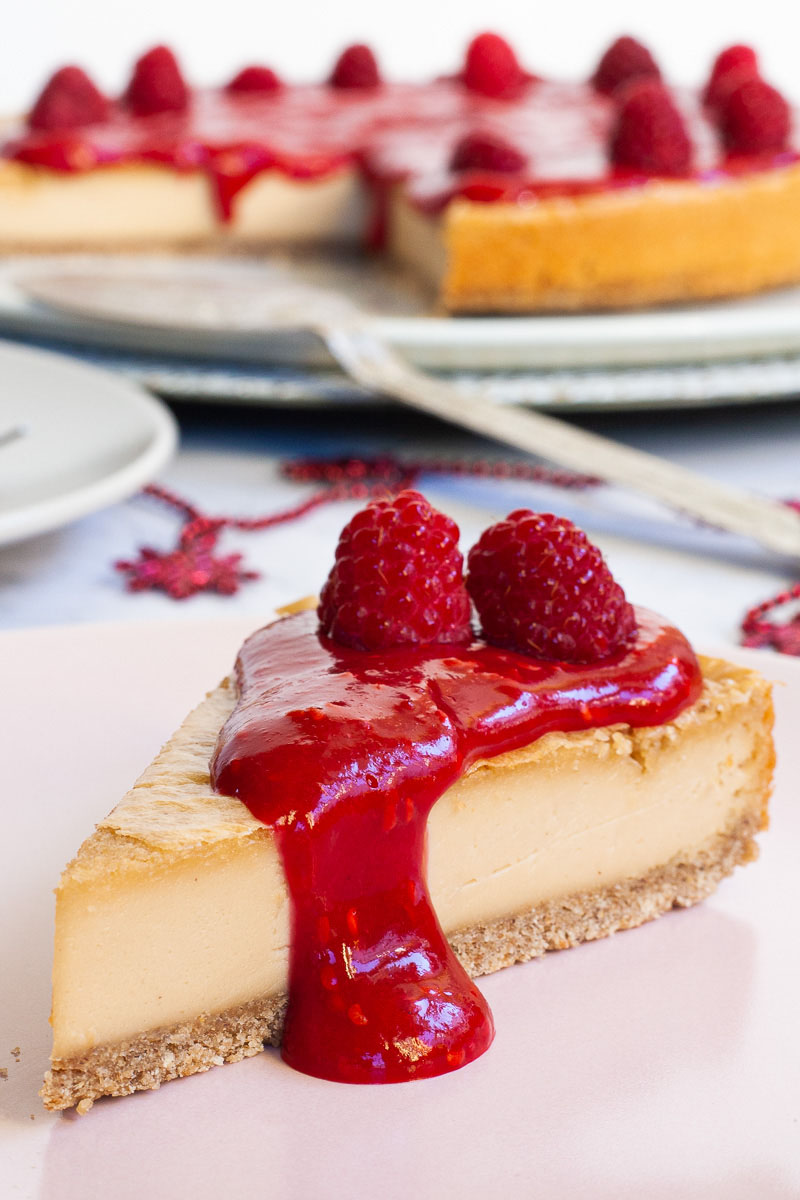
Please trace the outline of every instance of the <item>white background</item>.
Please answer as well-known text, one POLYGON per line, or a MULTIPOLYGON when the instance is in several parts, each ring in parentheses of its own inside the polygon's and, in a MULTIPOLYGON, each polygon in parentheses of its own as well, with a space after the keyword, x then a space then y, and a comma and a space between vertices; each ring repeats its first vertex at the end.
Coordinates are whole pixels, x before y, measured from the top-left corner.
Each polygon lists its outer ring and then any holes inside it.
POLYGON ((113 0, 0 0, 4 18, 0 59, 0 109, 9 113, 27 107, 45 75, 55 66, 77 61, 91 71, 110 93, 122 89, 132 58, 156 41, 169 41, 180 55, 190 78, 200 84, 223 80, 245 61, 263 61, 294 79, 325 76, 336 51, 349 41, 365 40, 373 43, 388 74, 422 77, 455 68, 468 37, 488 27, 512 38, 527 66, 543 74, 578 76, 587 74, 607 42, 621 32, 631 32, 649 43, 670 78, 686 83, 701 79, 714 52, 731 41, 748 40, 762 51, 764 74, 791 94, 800 99, 800 6, 792 0, 551 0, 383 0, 165 0, 143 3, 113 0))

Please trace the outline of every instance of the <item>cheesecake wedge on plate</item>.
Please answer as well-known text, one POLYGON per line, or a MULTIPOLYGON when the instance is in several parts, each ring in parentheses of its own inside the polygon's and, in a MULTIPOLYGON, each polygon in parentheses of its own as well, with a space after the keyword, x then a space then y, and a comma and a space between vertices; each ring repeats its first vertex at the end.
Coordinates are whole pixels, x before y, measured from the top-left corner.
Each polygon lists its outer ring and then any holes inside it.
POLYGON ((718 660, 696 659, 685 639, 662 619, 629 605, 595 548, 568 521, 521 511, 486 532, 471 553, 466 591, 455 525, 414 492, 364 509, 345 530, 318 609, 288 613, 247 639, 232 676, 206 697, 66 868, 57 892, 52 1065, 42 1093, 47 1107, 86 1110, 101 1095, 119 1096, 260 1052, 265 1043, 280 1044, 288 1063, 313 1075, 351 1082, 393 1082, 455 1070, 489 1048, 492 1018, 472 978, 629 927, 705 898, 734 867, 756 857, 755 834, 764 827, 774 759, 770 687, 752 672, 718 660), (470 595, 482 624, 480 637, 471 628, 470 595))

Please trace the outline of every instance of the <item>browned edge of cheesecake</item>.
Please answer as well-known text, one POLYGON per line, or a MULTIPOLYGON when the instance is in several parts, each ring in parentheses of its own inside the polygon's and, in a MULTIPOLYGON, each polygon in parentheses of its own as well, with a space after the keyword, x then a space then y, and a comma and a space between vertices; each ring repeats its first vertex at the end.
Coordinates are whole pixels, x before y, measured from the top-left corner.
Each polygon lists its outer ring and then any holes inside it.
POLYGON ((393 201, 392 252, 439 289, 441 307, 452 313, 510 313, 618 309, 746 295, 800 281, 800 163, 759 172, 710 180, 653 180, 640 187, 611 189, 592 194, 548 198, 529 204, 481 203, 455 198, 438 219, 418 210, 397 191, 393 201))
MULTIPOLYGON (((754 835, 766 826, 765 814, 754 809, 691 858, 676 860, 639 878, 542 904, 521 913, 461 931, 449 939, 469 974, 475 978, 540 956, 551 950, 561 950, 641 925, 676 907, 687 907, 706 899, 735 867, 753 860, 759 855, 754 835)), ((280 1045, 287 997, 265 997, 219 1014, 205 1014, 194 1021, 147 1033, 112 1046, 100 1046, 87 1053, 62 1062, 54 1060, 41 1092, 46 1108, 59 1110, 76 1105, 81 1114, 89 1110, 95 1099, 158 1088, 162 1083, 261 1053, 265 1044, 280 1045)))

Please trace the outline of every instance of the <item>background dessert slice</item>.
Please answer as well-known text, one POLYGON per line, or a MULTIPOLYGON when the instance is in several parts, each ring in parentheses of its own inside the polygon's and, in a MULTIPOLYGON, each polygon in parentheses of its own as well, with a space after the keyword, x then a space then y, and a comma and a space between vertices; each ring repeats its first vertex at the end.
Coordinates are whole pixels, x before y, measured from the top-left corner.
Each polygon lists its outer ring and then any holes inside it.
MULTIPOLYGON (((548 734, 531 746, 478 763, 434 805, 429 824, 429 884, 442 924, 470 973, 475 975, 626 927, 704 898, 735 865, 755 857, 754 833, 764 826, 773 759, 769 687, 754 673, 716 660, 703 660, 704 688, 700 699, 672 722, 653 728, 608 727, 581 733, 548 734)), ((120 804, 83 845, 58 888, 53 1011, 53 1067, 42 1090, 47 1107, 87 1106, 100 1095, 120 1095, 256 1053, 279 1040, 285 1002, 289 925, 288 899, 272 834, 237 801, 211 791, 207 766, 220 728, 235 705, 235 689, 226 681, 191 715, 120 804)))
POLYGON ((558 83, 528 73, 504 39, 484 33, 470 43, 461 72, 416 85, 385 81, 368 46, 349 46, 322 85, 288 85, 267 67, 246 67, 224 88, 191 90, 167 47, 155 47, 138 61, 127 89, 112 102, 76 67, 63 67, 50 79, 25 122, 11 127, 0 149, 0 247, 9 251, 118 249, 353 244, 381 246, 432 286, 443 308, 457 313, 611 308, 746 294, 800 280, 800 236, 796 219, 800 177, 789 103, 761 75, 755 54, 748 47, 730 47, 719 56, 704 90, 668 89, 649 50, 627 37, 616 40, 586 83, 558 83))
POLYGON ((607 309, 734 296, 791 284, 800 277, 800 229, 796 217, 800 203, 800 165, 790 164, 771 170, 709 180, 652 180, 640 187, 549 197, 533 203, 479 203, 457 196, 440 209, 430 208, 399 187, 392 194, 389 226, 389 251, 435 289, 445 310, 459 312, 607 309))

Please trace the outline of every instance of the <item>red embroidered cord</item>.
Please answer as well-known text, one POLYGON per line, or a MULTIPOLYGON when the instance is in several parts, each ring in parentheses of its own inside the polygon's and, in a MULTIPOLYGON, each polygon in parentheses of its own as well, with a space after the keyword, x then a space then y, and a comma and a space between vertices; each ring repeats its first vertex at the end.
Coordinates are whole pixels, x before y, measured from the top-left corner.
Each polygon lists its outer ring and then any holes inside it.
MULTIPOLYGON (((209 517, 189 501, 158 485, 148 485, 142 493, 164 503, 182 516, 183 524, 176 547, 169 552, 141 546, 137 559, 116 561, 115 568, 126 575, 128 591, 160 590, 179 601, 203 591, 234 595, 242 583, 259 578, 259 573, 243 566, 241 552, 220 556, 215 553, 220 536, 226 528, 253 533, 297 520, 320 506, 348 499, 367 500, 413 486, 421 473, 542 483, 567 489, 584 489, 602 485, 603 479, 516 461, 494 460, 438 459, 404 461, 388 454, 375 458, 301 459, 284 462, 281 473, 294 482, 324 485, 303 501, 282 511, 251 518, 231 516, 209 517)), ((742 645, 750 647, 769 647, 786 654, 800 656, 800 605, 790 617, 778 623, 767 619, 768 615, 800 600, 800 583, 796 583, 747 611, 741 626, 742 645)), ((800 500, 788 500, 788 504, 800 513, 800 500)))
MULTIPOLYGON (((788 619, 777 622, 766 620, 767 615, 800 601, 800 583, 795 583, 777 594, 750 609, 746 614, 741 625, 742 645, 754 648, 771 648, 788 655, 800 656, 800 603, 793 612, 790 606, 788 619)), ((800 500, 791 499, 784 502, 800 514, 800 500)))
POLYGON ((309 458, 290 461, 283 465, 282 471, 287 478, 300 482, 322 481, 333 484, 367 478, 380 480, 393 489, 400 490, 422 473, 534 482, 570 489, 584 489, 601 485, 605 482, 599 477, 531 464, 523 461, 455 459, 434 459, 405 462, 389 455, 368 459, 347 458, 330 460, 309 458))
POLYGON ((747 613, 741 625, 742 641, 743 646, 758 648, 770 647, 786 654, 800 656, 800 606, 789 619, 780 623, 765 620, 766 615, 795 601, 800 601, 800 583, 797 583, 751 609, 747 613))
POLYGON ((115 568, 126 575, 128 591, 161 590, 174 599, 185 599, 203 590, 232 596, 242 583, 259 578, 259 573, 243 567, 241 553, 219 556, 215 552, 220 535, 226 528, 249 532, 260 531, 298 519, 322 505, 347 499, 365 500, 411 487, 422 472, 537 481, 567 488, 582 488, 599 485, 602 481, 593 477, 528 464, 483 460, 456 460, 402 461, 389 454, 378 458, 304 459, 287 462, 282 469, 287 478, 299 483, 323 483, 323 487, 304 501, 285 510, 253 518, 231 516, 209 517, 187 500, 158 485, 147 486, 143 492, 177 511, 184 519, 177 546, 171 551, 160 551, 152 547, 141 547, 137 559, 116 561, 115 568))
MULTIPOLYGON (((226 516, 215 518, 205 517, 191 504, 167 489, 156 485, 150 485, 143 489, 144 494, 159 500, 183 514, 185 520, 176 549, 167 552, 141 546, 137 559, 116 561, 114 567, 128 576, 126 586, 129 591, 161 590, 173 599, 185 599, 201 591, 208 591, 228 595, 235 594, 242 583, 260 578, 259 572, 243 568, 241 552, 219 557, 215 552, 218 540, 224 529, 231 528, 247 531, 258 531, 298 519, 323 504, 357 495, 356 489, 330 488, 315 493, 305 501, 288 509, 257 518, 242 518, 226 516)), ((368 489, 359 490, 365 497, 368 489)))

